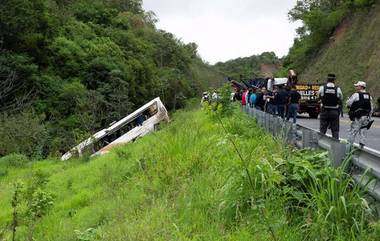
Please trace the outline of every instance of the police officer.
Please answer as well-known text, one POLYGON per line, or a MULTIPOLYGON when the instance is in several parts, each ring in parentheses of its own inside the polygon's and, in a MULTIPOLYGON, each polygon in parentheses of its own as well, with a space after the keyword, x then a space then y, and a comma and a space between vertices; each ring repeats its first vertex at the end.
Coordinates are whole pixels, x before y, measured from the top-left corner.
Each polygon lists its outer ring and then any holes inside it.
POLYGON ((349 138, 348 140, 351 145, 354 143, 357 134, 359 134, 359 143, 361 148, 363 148, 365 144, 366 140, 367 131, 370 127, 373 122, 371 119, 371 115, 373 108, 372 102, 372 98, 366 90, 366 82, 360 81, 354 85, 356 89, 356 93, 355 93, 348 99, 347 103, 347 107, 350 109, 349 114, 351 121, 352 121, 349 133, 349 138))
POLYGON ((319 91, 319 95, 321 102, 320 126, 320 131, 322 134, 326 134, 328 128, 330 127, 332 134, 333 138, 339 139, 339 129, 340 107, 343 99, 343 95, 341 89, 335 85, 336 78, 335 74, 328 74, 327 81, 325 85, 320 87, 319 91))

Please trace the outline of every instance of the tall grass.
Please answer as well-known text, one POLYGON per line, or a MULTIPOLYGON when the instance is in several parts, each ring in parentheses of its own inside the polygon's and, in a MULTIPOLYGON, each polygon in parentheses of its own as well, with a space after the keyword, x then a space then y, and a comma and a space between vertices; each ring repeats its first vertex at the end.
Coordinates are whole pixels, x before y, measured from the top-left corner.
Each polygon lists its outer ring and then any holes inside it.
MULTIPOLYGON (((7 173, 0 177, 0 231, 11 221, 12 210, 10 203, 14 184, 18 179, 27 184, 32 172, 38 172, 46 178, 46 191, 54 195, 54 205, 35 227, 34 240, 219 240, 358 240, 363 237, 367 240, 376 240, 379 225, 371 224, 369 209, 363 202, 361 190, 342 172, 329 167, 326 155, 318 152, 293 150, 257 127, 253 121, 237 110, 221 118, 225 131, 217 120, 203 111, 178 111, 173 117, 174 121, 157 132, 126 146, 120 146, 107 155, 89 160, 76 160, 65 162, 46 160, 8 168, 7 173), (240 153, 241 159, 236 152, 236 147, 240 153), (236 146, 231 145, 231 139, 236 146)), ((17 240, 24 240, 27 234, 27 227, 21 222, 17 232, 17 240)), ((10 231, 6 229, 3 240, 9 240, 10 231)))

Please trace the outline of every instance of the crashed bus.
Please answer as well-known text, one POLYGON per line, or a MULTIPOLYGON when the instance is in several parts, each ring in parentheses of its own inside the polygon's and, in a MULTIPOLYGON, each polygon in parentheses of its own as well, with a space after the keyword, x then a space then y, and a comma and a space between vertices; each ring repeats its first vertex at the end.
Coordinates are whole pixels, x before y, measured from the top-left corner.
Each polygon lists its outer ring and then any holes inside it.
POLYGON ((119 121, 113 123, 107 128, 96 133, 73 148, 62 156, 60 160, 67 160, 73 157, 79 157, 86 153, 93 155, 91 156, 104 154, 110 151, 115 146, 128 143, 157 129, 157 128, 161 122, 169 122, 169 116, 167 111, 160 98, 156 98, 119 121))

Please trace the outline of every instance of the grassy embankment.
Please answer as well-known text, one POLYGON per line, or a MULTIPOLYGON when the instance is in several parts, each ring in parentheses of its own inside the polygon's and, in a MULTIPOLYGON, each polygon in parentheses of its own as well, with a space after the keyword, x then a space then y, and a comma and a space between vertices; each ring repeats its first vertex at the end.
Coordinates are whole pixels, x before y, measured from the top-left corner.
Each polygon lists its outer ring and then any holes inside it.
MULTIPOLYGON (((173 116, 174 121, 158 132, 143 138, 132 144, 120 147, 108 155, 88 160, 84 159, 65 162, 49 160, 28 163, 18 167, 0 158, 1 175, 0 180, 0 241, 3 228, 12 221, 11 201, 16 180, 21 180, 24 184, 19 197, 27 196, 31 186, 37 186, 45 192, 53 195, 53 206, 44 214, 32 221, 28 212, 28 201, 18 201, 19 223, 16 240, 25 240, 29 233, 37 240, 185 240, 376 240, 376 226, 370 226, 371 215, 361 193, 341 171, 328 167, 325 154, 306 151, 295 151, 256 127, 255 122, 236 110, 233 116, 221 118, 228 133, 223 130, 217 118, 203 111, 179 111, 173 116), (231 141, 235 143, 243 158, 238 157, 231 141)), ((5 240, 10 240, 11 233, 9 227, 4 234, 5 240)))

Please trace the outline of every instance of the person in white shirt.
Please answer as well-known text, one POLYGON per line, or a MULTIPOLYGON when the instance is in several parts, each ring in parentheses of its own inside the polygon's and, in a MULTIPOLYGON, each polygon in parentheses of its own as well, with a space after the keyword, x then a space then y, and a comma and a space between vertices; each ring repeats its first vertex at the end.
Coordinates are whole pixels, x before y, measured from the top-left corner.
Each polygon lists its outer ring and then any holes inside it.
POLYGON ((352 122, 350 127, 348 140, 351 147, 354 142, 357 135, 359 134, 359 144, 362 149, 366 143, 367 131, 371 126, 373 122, 371 119, 373 108, 372 98, 366 90, 366 82, 360 81, 355 84, 356 92, 349 98, 347 102, 347 106, 350 110, 349 115, 352 122))

